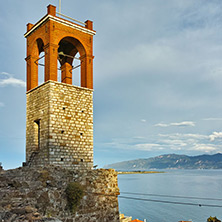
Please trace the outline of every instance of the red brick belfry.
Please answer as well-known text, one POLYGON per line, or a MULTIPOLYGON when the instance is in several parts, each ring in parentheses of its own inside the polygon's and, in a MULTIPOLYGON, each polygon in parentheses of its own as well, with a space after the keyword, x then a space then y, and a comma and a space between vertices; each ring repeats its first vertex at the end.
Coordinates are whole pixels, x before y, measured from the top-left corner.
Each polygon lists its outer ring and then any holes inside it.
POLYGON ((26 164, 42 166, 52 164, 66 167, 72 169, 91 169, 93 165, 93 57, 93 37, 96 33, 93 29, 93 22, 88 20, 82 25, 76 23, 56 16, 56 7, 50 4, 47 8, 47 14, 35 24, 27 24, 27 31, 25 34, 27 41, 27 55, 26 59, 27 65, 27 81, 26 142, 26 164), (81 73, 81 86, 76 86, 72 85, 72 65, 77 53, 80 55, 81 73), (44 53, 44 83, 38 86, 38 70, 40 57, 40 53, 44 53), (61 82, 58 82, 58 68, 61 68, 61 82), (57 66, 59 60, 60 67, 57 66))

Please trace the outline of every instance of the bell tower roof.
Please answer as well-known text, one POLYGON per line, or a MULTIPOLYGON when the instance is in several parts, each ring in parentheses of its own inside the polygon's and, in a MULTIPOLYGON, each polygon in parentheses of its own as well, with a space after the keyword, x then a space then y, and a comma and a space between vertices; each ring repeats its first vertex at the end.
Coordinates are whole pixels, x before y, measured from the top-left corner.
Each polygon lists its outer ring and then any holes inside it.
POLYGON ((88 20, 86 22, 82 22, 67 16, 61 14, 56 12, 56 7, 52 5, 48 5, 47 10, 47 14, 41 19, 36 23, 34 25, 30 23, 27 24, 27 32, 23 35, 27 38, 30 34, 36 30, 49 20, 59 23, 77 30, 91 35, 95 35, 97 33, 93 29, 92 21, 88 20), (66 19, 56 16, 56 14, 61 15, 67 18, 68 19, 66 19), (77 24, 78 23, 80 24, 77 24))

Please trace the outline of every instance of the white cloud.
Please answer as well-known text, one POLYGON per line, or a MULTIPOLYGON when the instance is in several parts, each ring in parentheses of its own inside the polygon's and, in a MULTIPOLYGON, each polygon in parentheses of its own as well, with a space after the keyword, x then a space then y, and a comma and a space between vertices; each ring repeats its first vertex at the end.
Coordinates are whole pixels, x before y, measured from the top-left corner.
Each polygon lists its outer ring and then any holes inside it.
POLYGON ((26 87, 26 83, 23 80, 14 78, 11 74, 5 72, 1 72, 0 75, 0 87, 9 86, 15 86, 22 87, 26 87))
POLYGON ((0 102, 0 107, 4 107, 6 105, 4 103, 0 102))
POLYGON ((139 140, 137 139, 142 140, 146 138, 142 136, 141 136, 135 136, 131 139, 136 139, 139 140))
POLYGON ((216 146, 215 146, 212 144, 195 144, 194 146, 189 149, 190 150, 200 151, 208 153, 214 151, 216 151, 220 148, 216 146))
POLYGON ((214 141, 216 139, 222 139, 222 132, 212 132, 214 133, 209 136, 209 137, 211 141, 214 141))
POLYGON ((159 150, 163 150, 164 148, 159 144, 146 143, 144 144, 136 144, 134 147, 138 150, 148 151, 159 150))
POLYGON ((187 134, 175 133, 173 134, 158 134, 159 138, 158 143, 161 144, 164 149, 173 150, 193 151, 207 152, 218 151, 222 148, 218 145, 214 144, 208 144, 209 138, 209 136, 208 135, 196 134, 187 134))
POLYGON ((202 120, 209 121, 222 121, 222 118, 206 118, 202 120))
POLYGON ((179 140, 171 139, 166 140, 168 139, 164 140, 162 140, 162 142, 168 145, 175 146, 181 146, 182 147, 187 146, 187 143, 185 141, 181 140, 177 139, 179 140))
POLYGON ((159 123, 157 124, 153 125, 155 126, 160 127, 168 127, 169 125, 170 124, 159 123))
POLYGON ((0 79, 1 79, 4 78, 2 79, 9 77, 11 75, 9 73, 5 72, 1 72, 0 75, 0 79))
POLYGON ((166 124, 162 123, 155 124, 155 126, 159 127, 163 127, 176 126, 182 127, 191 126, 195 126, 195 123, 191 121, 182 121, 184 122, 179 122, 166 124))
POLYGON ((187 135, 187 133, 183 134, 179 133, 174 133, 176 134, 159 134, 160 137, 167 137, 171 139, 198 139, 198 140, 203 139, 207 139, 210 138, 206 135, 198 134, 192 134, 188 133, 187 135))
POLYGON ((182 127, 191 126, 195 126, 195 123, 191 121, 182 121, 184 122, 172 123, 169 125, 174 126, 178 126, 182 127))
POLYGON ((158 134, 158 136, 163 137, 167 137, 173 139, 182 139, 187 138, 185 139, 190 138, 201 139, 205 139, 209 138, 208 136, 199 134, 185 133, 184 134, 180 133, 175 133, 171 134, 158 134))
POLYGON ((142 152, 140 151, 154 152, 167 153, 174 152, 187 153, 191 154, 192 152, 207 153, 211 153, 222 152, 222 146, 213 142, 209 144, 209 137, 214 140, 217 138, 222 138, 222 132, 215 132, 211 135, 193 134, 186 133, 184 134, 180 133, 166 134, 159 134, 156 136, 151 135, 147 138, 138 136, 139 137, 123 138, 117 138, 113 139, 110 143, 106 143, 101 146, 106 147, 122 150, 128 150, 142 152))
POLYGON ((142 122, 146 122, 146 120, 144 119, 139 120, 142 122))

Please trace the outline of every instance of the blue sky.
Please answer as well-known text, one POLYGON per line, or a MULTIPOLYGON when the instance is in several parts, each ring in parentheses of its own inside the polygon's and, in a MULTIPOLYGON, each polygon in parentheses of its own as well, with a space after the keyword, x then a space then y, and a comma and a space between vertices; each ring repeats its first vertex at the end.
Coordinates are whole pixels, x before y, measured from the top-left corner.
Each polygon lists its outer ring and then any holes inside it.
MULTIPOLYGON (((222 102, 222 2, 218 0, 150 0, 126 1, 108 0, 80 1, 62 0, 62 13, 81 21, 92 20, 97 33, 94 40, 94 163, 100 166, 115 162, 139 158, 146 158, 162 154, 172 153, 194 155, 222 152, 222 102)), ((26 69, 25 59, 26 53, 26 42, 23 35, 26 31, 26 24, 36 22, 46 14, 46 8, 49 3, 58 6, 58 0, 51 1, 45 0, 26 0, 20 1, 10 0, 1 2, 0 15, 0 144, 0 161, 6 169, 20 166, 25 159, 25 133, 26 97, 25 93, 26 69)))

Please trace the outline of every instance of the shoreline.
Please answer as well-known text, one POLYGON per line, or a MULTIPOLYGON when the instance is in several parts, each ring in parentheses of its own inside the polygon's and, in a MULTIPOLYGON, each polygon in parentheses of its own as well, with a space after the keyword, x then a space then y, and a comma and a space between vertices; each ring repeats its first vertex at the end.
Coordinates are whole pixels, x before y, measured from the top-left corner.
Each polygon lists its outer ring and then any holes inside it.
POLYGON ((120 174, 147 174, 162 173, 167 173, 163 171, 117 171, 118 176, 120 174))

